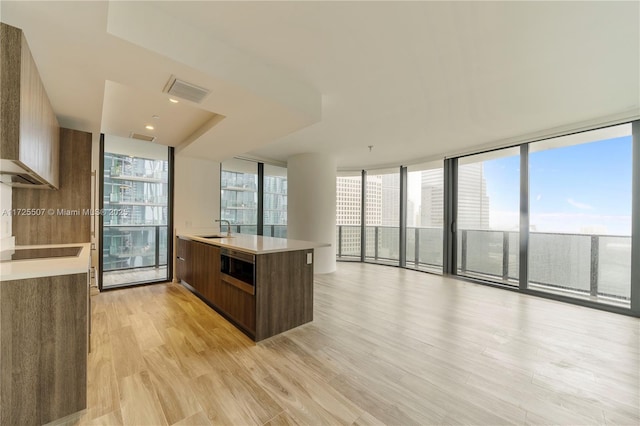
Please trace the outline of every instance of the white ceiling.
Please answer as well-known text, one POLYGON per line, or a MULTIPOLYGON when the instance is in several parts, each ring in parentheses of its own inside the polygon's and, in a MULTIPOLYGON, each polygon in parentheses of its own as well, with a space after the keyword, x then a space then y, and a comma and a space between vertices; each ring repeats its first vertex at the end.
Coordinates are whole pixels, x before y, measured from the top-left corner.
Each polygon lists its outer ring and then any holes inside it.
POLYGON ((180 154, 218 159, 240 154, 284 161, 291 155, 306 152, 328 152, 336 156, 341 169, 405 164, 495 145, 560 127, 605 121, 613 117, 640 117, 640 2, 131 2, 17 3, 3 1, 1 20, 24 29, 56 111, 66 124, 100 130, 120 108, 105 109, 105 80, 148 92, 159 92, 171 73, 213 90, 200 109, 227 117, 214 126, 205 126, 194 142, 182 135, 180 154))
POLYGON ((183 141, 203 127, 218 115, 196 107, 190 102, 181 102, 175 103, 168 101, 171 97, 159 91, 149 92, 110 81, 105 81, 101 128, 102 133, 126 138, 133 132, 144 135, 155 137, 154 142, 165 145, 173 145, 177 141, 183 141), (149 124, 154 129, 146 129, 149 124), (126 105, 126 114, 122 109, 126 105))

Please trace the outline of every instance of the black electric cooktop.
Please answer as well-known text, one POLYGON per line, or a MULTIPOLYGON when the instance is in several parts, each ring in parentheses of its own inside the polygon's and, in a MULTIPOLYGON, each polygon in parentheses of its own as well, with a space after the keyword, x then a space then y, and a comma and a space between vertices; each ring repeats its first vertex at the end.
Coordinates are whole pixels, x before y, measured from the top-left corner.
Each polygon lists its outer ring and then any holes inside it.
POLYGON ((70 247, 37 248, 25 249, 16 249, 12 255, 8 256, 2 256, 0 262, 3 262, 19 260, 27 260, 64 257, 78 257, 83 247, 75 246, 70 247))

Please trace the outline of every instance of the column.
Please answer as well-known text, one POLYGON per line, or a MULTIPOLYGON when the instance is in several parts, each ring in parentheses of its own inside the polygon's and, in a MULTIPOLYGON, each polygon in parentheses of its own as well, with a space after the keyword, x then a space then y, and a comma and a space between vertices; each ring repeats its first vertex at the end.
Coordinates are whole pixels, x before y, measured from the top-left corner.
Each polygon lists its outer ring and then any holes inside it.
POLYGON ((336 160, 330 155, 310 153, 296 155, 289 158, 287 167, 288 181, 288 238, 294 239, 327 243, 332 246, 315 250, 314 273, 328 273, 336 270, 336 250, 335 246, 336 234, 336 160))

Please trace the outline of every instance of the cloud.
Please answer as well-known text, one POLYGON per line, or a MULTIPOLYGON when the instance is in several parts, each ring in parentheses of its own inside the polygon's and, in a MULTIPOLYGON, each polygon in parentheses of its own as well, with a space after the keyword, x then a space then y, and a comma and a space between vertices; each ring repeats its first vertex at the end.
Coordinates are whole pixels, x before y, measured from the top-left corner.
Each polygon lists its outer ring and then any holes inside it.
POLYGON ((573 199, 570 198, 566 200, 569 204, 579 209, 589 210, 593 210, 594 209, 591 205, 583 203, 578 202, 573 200, 573 199))
POLYGON ((542 194, 538 194, 536 197, 536 201, 540 201, 542 198, 542 194))

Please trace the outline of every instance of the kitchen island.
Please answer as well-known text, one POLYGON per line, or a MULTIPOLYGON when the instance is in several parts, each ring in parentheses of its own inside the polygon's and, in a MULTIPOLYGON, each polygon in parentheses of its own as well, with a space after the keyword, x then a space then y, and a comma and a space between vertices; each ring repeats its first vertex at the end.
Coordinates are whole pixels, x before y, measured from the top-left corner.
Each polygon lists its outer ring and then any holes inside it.
POLYGON ((217 235, 205 236, 179 234, 176 239, 176 278, 183 284, 255 341, 260 341, 313 320, 313 265, 314 249, 329 245, 320 243, 260 236, 236 234, 229 238, 217 235))

